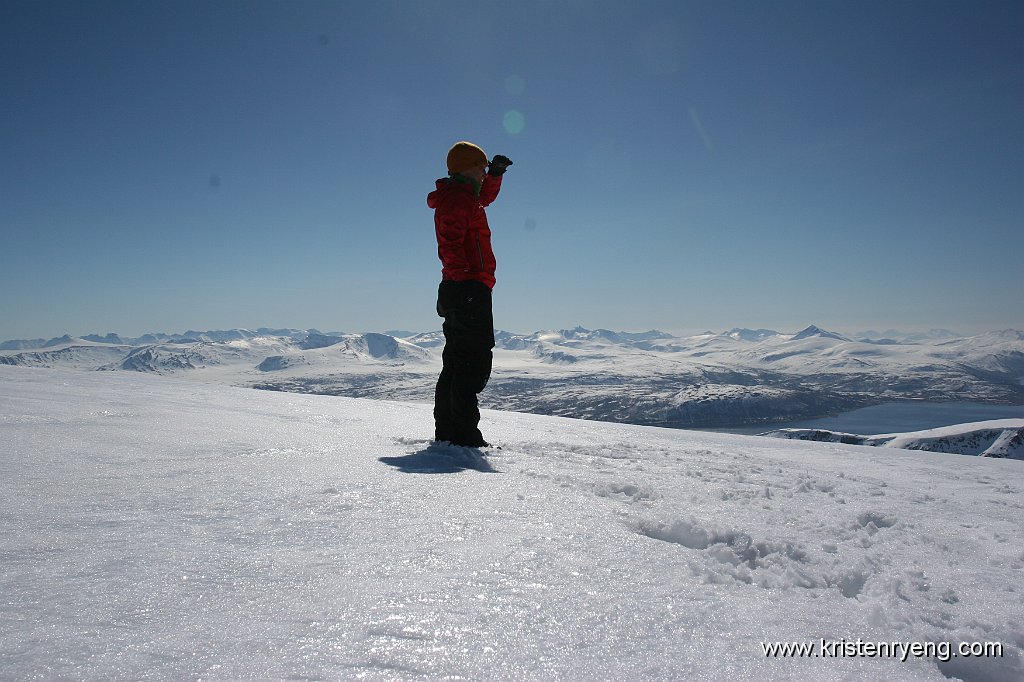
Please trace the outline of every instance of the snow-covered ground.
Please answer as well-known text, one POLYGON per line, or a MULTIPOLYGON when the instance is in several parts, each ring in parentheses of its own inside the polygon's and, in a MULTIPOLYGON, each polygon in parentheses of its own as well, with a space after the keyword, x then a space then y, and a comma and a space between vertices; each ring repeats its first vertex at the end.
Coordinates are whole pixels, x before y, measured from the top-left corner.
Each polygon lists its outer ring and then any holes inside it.
POLYGON ((1024 528, 1024 467, 1017 461, 630 426, 492 411, 484 413, 484 434, 503 447, 485 454, 429 446, 429 405, 259 391, 142 374, 0 367, 0 677, 7 679, 620 679, 1011 680, 1024 678, 1024 528), (763 646, 779 641, 812 645, 808 658, 766 657, 763 646), (1002 656, 953 657, 962 643, 1000 643, 1002 656), (875 643, 898 644, 895 658, 850 655, 875 643), (932 643, 940 657, 900 656, 901 646, 932 643))

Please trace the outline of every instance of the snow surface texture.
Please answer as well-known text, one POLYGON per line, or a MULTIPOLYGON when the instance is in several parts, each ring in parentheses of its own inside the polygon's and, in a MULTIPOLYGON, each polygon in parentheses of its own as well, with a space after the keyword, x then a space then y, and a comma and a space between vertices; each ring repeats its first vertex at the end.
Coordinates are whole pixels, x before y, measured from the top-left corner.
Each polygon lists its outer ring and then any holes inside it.
POLYGON ((617 679, 1022 680, 1024 561, 1022 465, 1016 461, 630 426, 486 411, 484 433, 503 448, 488 453, 429 445, 430 406, 260 391, 135 374, 0 367, 0 676, 6 679, 617 679), (768 658, 760 643, 859 639, 884 642, 1002 642, 1002 658, 768 658))
MULTIPOLYGON (((498 332, 492 378, 482 400, 485 406, 506 410, 658 426, 713 427, 789 422, 902 400, 1024 405, 1024 333, 1010 330, 963 338, 854 340, 811 326, 795 334, 743 329, 678 338, 657 331, 636 333, 575 329, 520 335, 498 332)), ((148 372, 282 391, 431 402, 440 366, 441 332, 418 334, 399 339, 383 334, 325 334, 315 331, 261 329, 150 335, 132 340, 113 335, 13 341, 0 343, 0 365, 148 372)))
POLYGON ((1024 420, 1009 419, 971 423, 907 433, 883 434, 868 436, 818 429, 782 429, 762 434, 767 436, 803 440, 908 449, 1024 460, 1024 420))

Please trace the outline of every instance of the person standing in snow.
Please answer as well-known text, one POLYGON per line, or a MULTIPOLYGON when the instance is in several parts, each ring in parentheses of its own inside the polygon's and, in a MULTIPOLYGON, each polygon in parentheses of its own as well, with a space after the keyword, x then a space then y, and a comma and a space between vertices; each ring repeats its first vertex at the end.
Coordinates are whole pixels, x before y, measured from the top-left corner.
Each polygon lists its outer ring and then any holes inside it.
POLYGON ((442 280, 438 288, 437 313, 444 318, 443 329, 445 344, 442 355, 443 367, 436 386, 434 412, 436 441, 446 441, 458 446, 479 447, 488 446, 478 427, 480 416, 477 396, 485 387, 490 377, 494 339, 491 292, 495 282, 496 261, 491 246, 491 234, 484 209, 498 196, 503 174, 513 161, 499 154, 490 160, 479 146, 462 140, 452 146, 447 155, 448 177, 436 180, 436 189, 428 194, 427 205, 434 210, 435 231, 442 268, 442 280))

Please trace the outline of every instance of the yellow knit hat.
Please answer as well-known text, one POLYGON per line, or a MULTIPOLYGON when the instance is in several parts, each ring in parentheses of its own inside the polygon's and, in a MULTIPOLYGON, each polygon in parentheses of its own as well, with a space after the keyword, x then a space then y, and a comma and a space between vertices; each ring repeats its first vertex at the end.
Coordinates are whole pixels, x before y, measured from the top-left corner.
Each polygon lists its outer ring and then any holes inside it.
POLYGON ((449 173, 461 173, 481 165, 488 165, 489 161, 484 151, 478 146, 467 141, 461 141, 453 145, 449 151, 447 157, 447 166, 449 173))

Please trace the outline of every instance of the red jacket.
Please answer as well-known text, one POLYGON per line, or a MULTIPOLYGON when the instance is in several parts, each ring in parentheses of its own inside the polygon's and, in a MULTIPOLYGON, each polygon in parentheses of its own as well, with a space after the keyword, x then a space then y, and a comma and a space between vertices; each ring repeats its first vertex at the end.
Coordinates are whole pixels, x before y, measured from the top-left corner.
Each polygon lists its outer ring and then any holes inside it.
POLYGON ((478 197, 473 183, 465 183, 447 178, 437 180, 436 190, 428 194, 427 205, 435 210, 435 228, 443 279, 456 281, 477 280, 493 288, 495 281, 496 262, 491 246, 491 234, 484 208, 496 198, 500 190, 501 178, 488 175, 484 180, 478 197))

